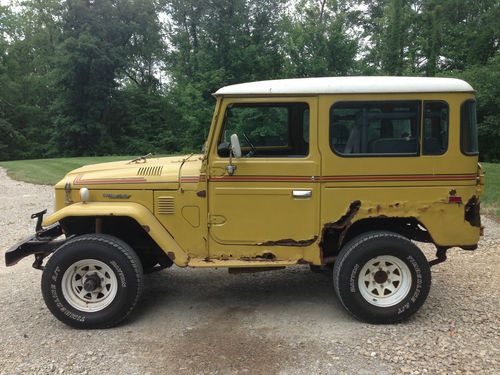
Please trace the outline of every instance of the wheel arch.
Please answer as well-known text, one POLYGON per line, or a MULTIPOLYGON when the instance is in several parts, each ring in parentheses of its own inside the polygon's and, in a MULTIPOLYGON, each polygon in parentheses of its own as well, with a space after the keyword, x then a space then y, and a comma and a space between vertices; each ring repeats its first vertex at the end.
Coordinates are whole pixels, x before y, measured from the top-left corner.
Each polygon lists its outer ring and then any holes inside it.
POLYGON ((111 236, 121 240, 130 246, 139 257, 145 270, 150 271, 158 262, 162 267, 160 268, 170 267, 173 263, 171 258, 172 254, 166 253, 148 233, 148 228, 140 225, 135 219, 125 216, 68 216, 59 221, 66 235, 71 236, 80 236, 88 234, 103 234, 111 236))
POLYGON ((125 238, 133 238, 133 234, 139 235, 139 239, 153 244, 177 265, 183 267, 187 266, 189 258, 170 233, 161 224, 149 210, 140 204, 127 202, 123 203, 112 203, 91 202, 87 203, 76 203, 65 207, 44 219, 43 226, 49 226, 59 221, 67 234, 101 233, 110 234, 127 242, 125 238))
POLYGON ((415 217, 371 217, 369 218, 362 218, 352 222, 346 222, 344 226, 332 226, 325 225, 323 232, 323 237, 321 243, 324 263, 330 263, 339 254, 343 246, 352 239, 362 234, 373 231, 386 231, 399 234, 408 239, 420 242, 433 243, 433 240, 425 225, 415 217))

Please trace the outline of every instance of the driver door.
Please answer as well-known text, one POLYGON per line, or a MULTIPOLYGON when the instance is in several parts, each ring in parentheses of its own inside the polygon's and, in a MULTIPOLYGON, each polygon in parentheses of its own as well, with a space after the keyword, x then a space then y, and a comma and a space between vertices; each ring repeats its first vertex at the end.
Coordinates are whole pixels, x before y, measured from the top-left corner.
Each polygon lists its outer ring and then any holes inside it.
POLYGON ((320 159, 315 140, 317 119, 317 98, 313 97, 273 99, 271 104, 269 98, 224 99, 222 109, 224 116, 220 116, 210 156, 209 181, 209 246, 210 256, 215 258, 242 246, 259 246, 266 243, 283 244, 287 246, 299 246, 318 237, 319 222, 319 187, 314 177, 320 175, 320 159), (231 134, 237 134, 242 150, 242 158, 230 158, 228 147, 231 134), (231 164, 237 167, 231 176, 226 167, 231 164))

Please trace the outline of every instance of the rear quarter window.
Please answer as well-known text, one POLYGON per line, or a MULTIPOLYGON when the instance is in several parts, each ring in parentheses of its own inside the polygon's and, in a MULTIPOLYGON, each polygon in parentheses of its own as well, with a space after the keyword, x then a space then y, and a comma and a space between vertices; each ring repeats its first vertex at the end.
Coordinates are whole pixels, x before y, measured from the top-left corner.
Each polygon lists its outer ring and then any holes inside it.
POLYGON ((447 103, 443 101, 424 101, 423 127, 422 144, 422 155, 442 155, 447 151, 448 147, 449 117, 449 108, 447 103))
POLYGON ((464 102, 461 107, 461 125, 460 140, 461 150, 463 154, 470 155, 478 155, 479 152, 478 147, 478 134, 477 130, 476 109, 476 102, 472 99, 464 102))

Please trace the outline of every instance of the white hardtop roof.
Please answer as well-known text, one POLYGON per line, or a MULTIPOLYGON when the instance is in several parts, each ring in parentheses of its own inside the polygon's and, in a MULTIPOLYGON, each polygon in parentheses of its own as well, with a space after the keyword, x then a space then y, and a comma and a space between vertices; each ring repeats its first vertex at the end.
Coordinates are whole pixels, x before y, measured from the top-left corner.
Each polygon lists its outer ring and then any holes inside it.
POLYGON ((421 77, 380 76, 354 76, 350 77, 333 77, 303 78, 261 81, 237 84, 224 87, 215 92, 214 96, 225 95, 249 95, 306 94, 349 94, 372 93, 416 93, 423 92, 427 93, 438 92, 474 92, 474 89, 466 82, 462 80, 451 78, 421 77))

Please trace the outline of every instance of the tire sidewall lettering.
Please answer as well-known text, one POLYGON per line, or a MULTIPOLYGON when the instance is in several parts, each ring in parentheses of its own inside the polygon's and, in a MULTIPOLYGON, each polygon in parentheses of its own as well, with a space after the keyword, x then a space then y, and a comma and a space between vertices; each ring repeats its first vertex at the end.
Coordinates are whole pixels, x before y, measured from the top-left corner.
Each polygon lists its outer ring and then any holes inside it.
POLYGON ((355 264, 353 268, 351 273, 349 282, 350 288, 350 292, 353 293, 357 293, 357 286, 358 274, 357 276, 358 270, 362 267, 358 264, 355 264))
POLYGON ((120 280, 120 284, 122 288, 127 288, 127 284, 124 272, 123 271, 115 260, 113 260, 108 263, 116 270, 116 272, 120 280))
POLYGON ((412 267, 415 273, 415 279, 414 283, 416 287, 414 292, 411 298, 410 299, 412 303, 415 303, 421 293, 422 285, 423 282, 422 277, 422 272, 420 267, 419 266, 417 261, 411 256, 407 256, 406 260, 407 259, 412 267))
MULTIPOLYGON (((72 319, 81 322, 85 322, 85 316, 81 315, 70 310, 66 307, 59 297, 60 292, 62 296, 60 285, 60 281, 56 280, 50 284, 50 288, 51 296, 56 306, 63 314, 72 319)), ((60 267, 55 267, 58 268, 60 267)))
POLYGON ((53 273, 52 278, 53 281, 55 282, 57 279, 60 272, 60 267, 58 266, 56 266, 53 273))

